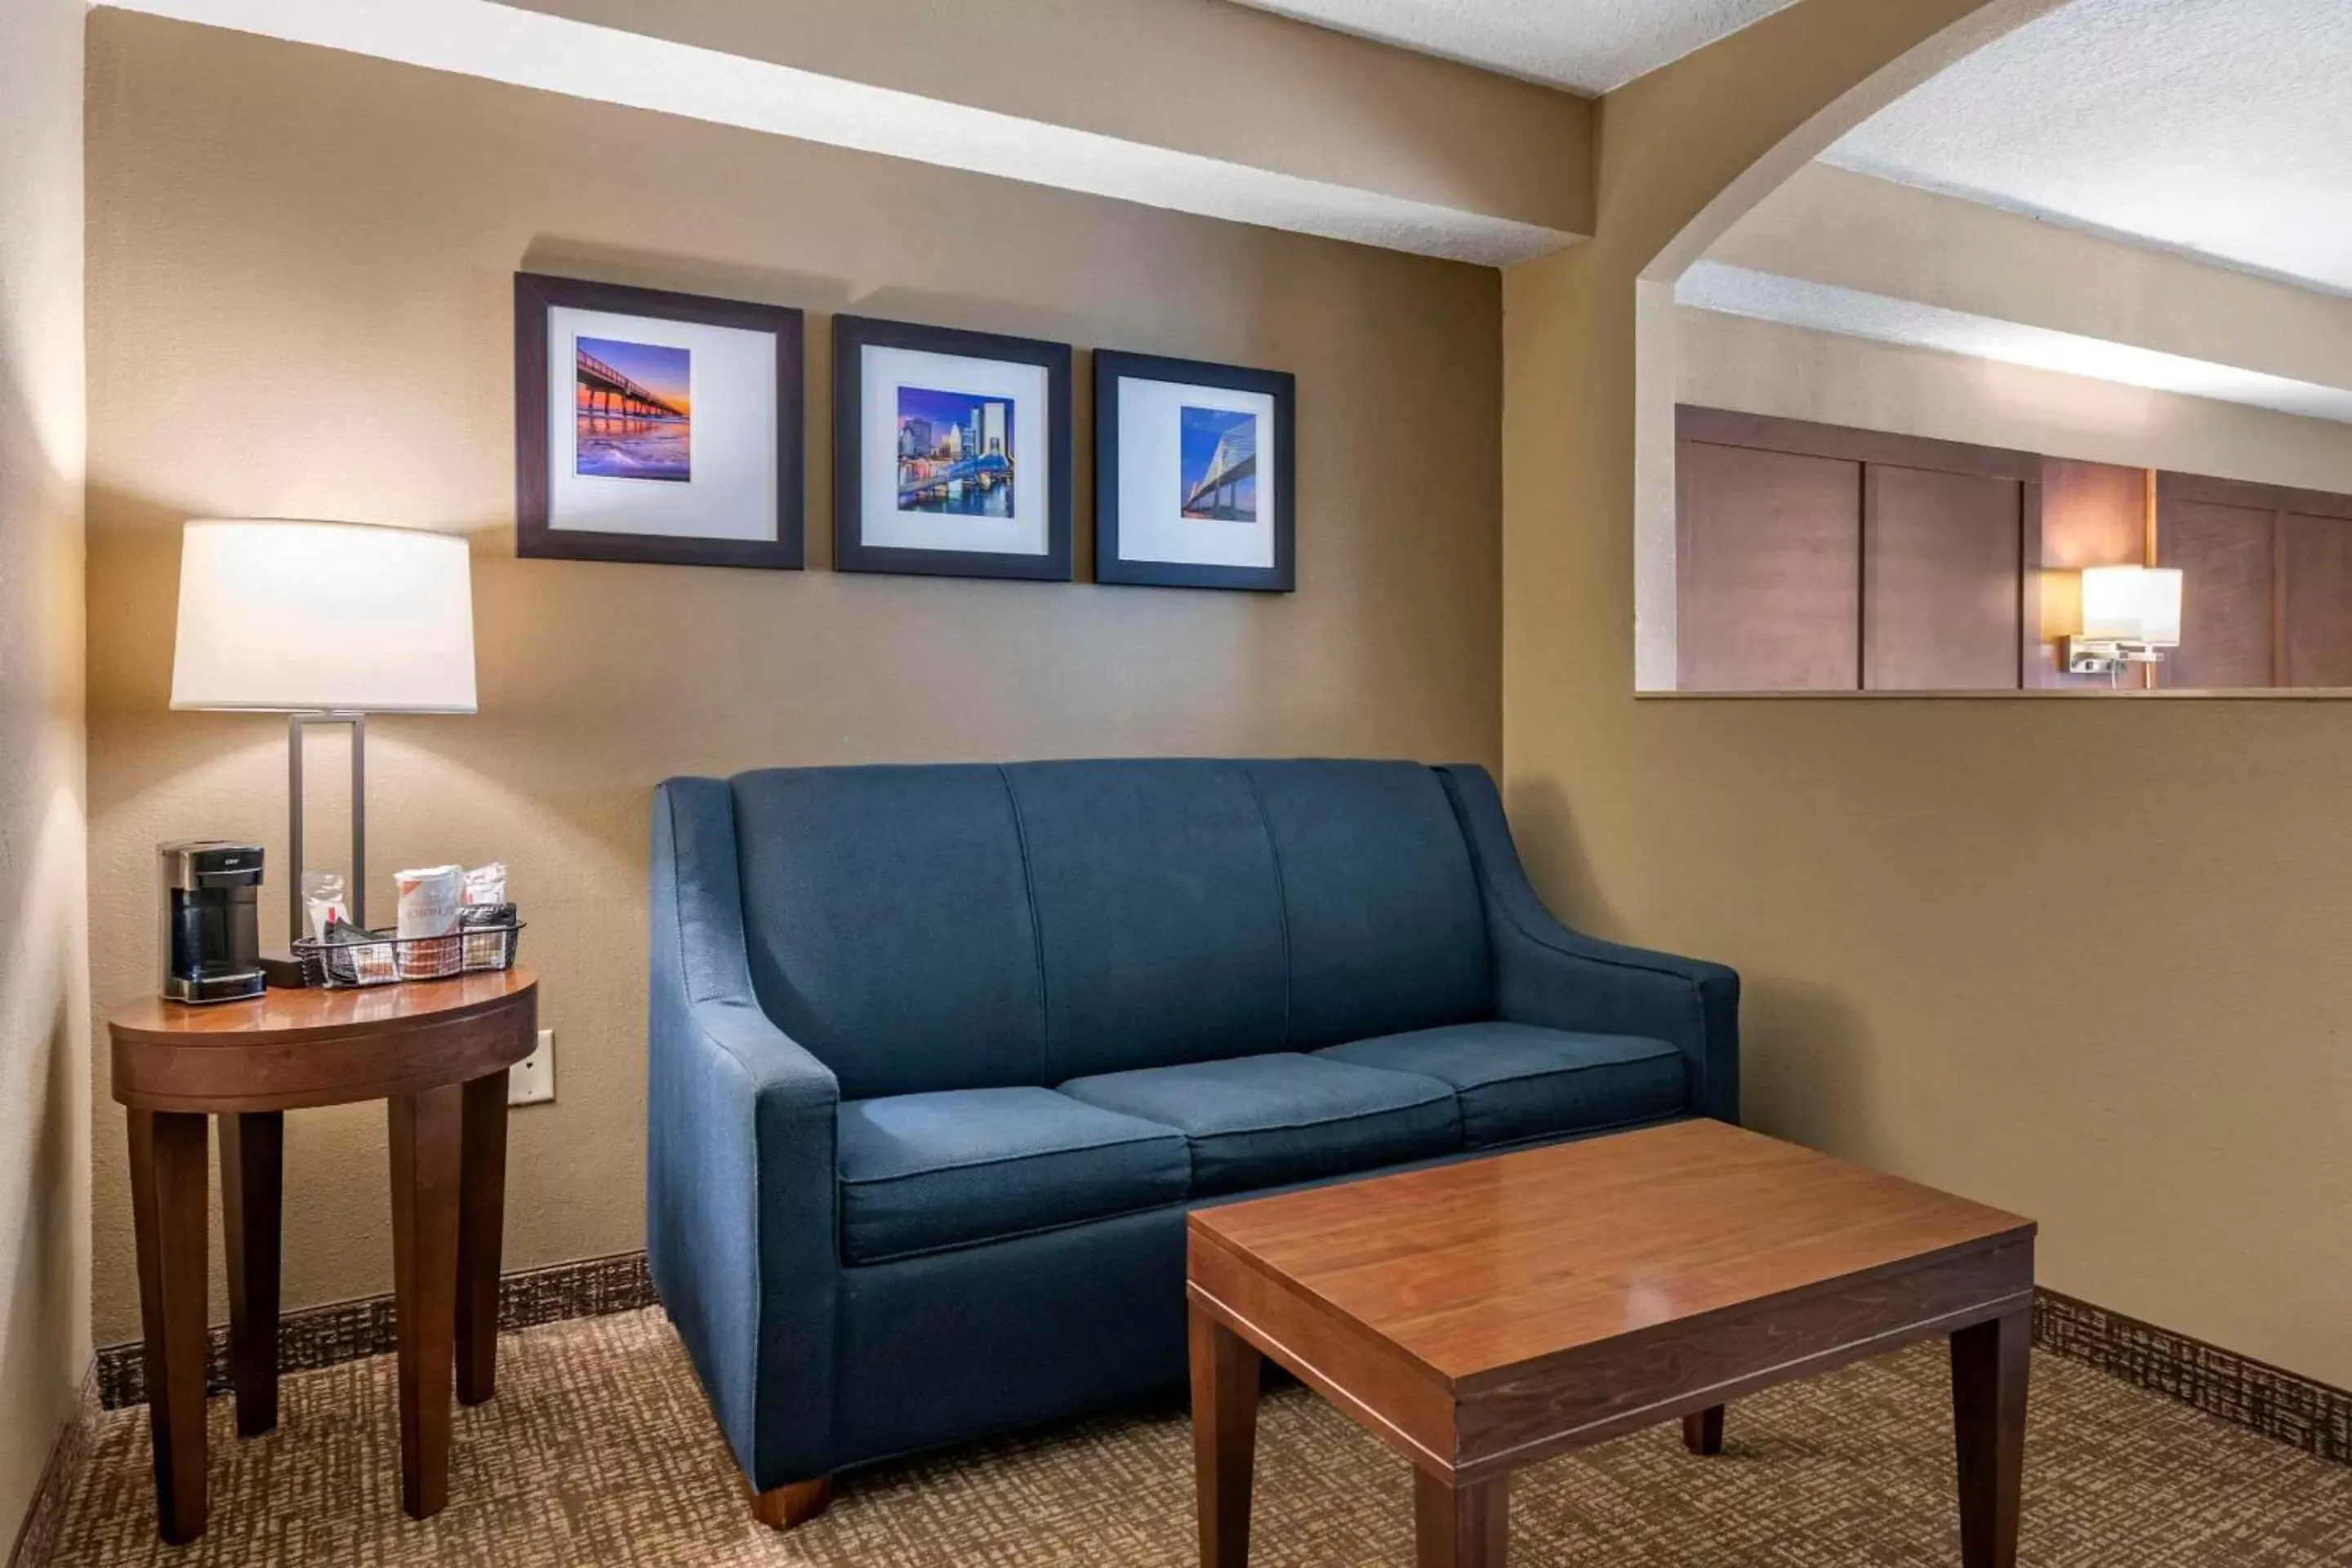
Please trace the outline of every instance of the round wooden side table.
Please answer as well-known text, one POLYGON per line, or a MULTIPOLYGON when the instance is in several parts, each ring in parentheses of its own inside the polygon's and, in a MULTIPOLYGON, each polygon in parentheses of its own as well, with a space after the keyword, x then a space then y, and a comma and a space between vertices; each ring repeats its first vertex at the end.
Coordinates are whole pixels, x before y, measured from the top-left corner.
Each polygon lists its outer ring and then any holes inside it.
POLYGON ((446 1505, 453 1363, 457 1398, 477 1405, 493 1394, 505 1162, 508 1068, 535 1047, 536 976, 519 970, 361 990, 271 990, 257 999, 194 1007, 151 998, 110 1019, 113 1098, 126 1106, 160 1533, 170 1543, 195 1540, 206 1525, 207 1116, 218 1118, 230 1319, 230 1357, 239 1436, 252 1436, 276 1426, 283 1121, 286 1110, 382 1099, 388 1103, 404 1508, 413 1518, 431 1517, 446 1505))

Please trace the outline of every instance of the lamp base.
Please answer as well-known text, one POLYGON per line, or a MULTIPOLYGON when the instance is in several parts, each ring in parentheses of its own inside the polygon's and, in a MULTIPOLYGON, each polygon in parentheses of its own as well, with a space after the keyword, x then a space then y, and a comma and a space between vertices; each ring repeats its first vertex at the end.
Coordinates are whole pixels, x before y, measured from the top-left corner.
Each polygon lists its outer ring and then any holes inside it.
POLYGON ((310 988, 303 964, 289 952, 266 952, 259 955, 258 964, 268 987, 276 989, 300 989, 310 988))
POLYGON ((2162 664, 2165 660, 2163 646, 2139 641, 2085 637, 2077 634, 2065 639, 2068 673, 2082 675, 2115 674, 2127 666, 2162 664))

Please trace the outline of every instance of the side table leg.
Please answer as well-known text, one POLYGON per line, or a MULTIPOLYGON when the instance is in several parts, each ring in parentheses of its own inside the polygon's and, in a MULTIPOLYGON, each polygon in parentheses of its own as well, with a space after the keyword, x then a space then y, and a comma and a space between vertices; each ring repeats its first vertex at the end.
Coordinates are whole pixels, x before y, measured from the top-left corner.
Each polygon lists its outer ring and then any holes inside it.
POLYGON ((2020 1311, 1962 1330, 1949 1336, 1957 1446, 1962 1552, 1965 1568, 2013 1568, 2017 1561, 2031 1345, 2031 1311, 2020 1311))
POLYGON ((453 1084, 389 1100, 403 1505, 410 1517, 429 1518, 446 1506, 450 1435, 464 1087, 453 1084))
POLYGON ((1414 1470, 1418 1568, 1504 1568, 1507 1553, 1508 1474, 1459 1488, 1417 1467, 1414 1470))
POLYGON ((1245 1568, 1249 1554, 1255 1442, 1262 1365, 1260 1352, 1194 1306, 1189 1310, 1190 1354, 1196 1465, 1196 1497, 1202 1568, 1245 1568))
POLYGON ((278 1326, 280 1307, 283 1111, 222 1114, 218 1119, 223 1192, 223 1214, 231 1327, 231 1363, 239 1436, 247 1438, 272 1431, 278 1424, 278 1326))
POLYGON ((159 1531, 173 1545, 192 1542, 203 1534, 207 1524, 207 1445, 205 1426, 207 1252, 207 1118, 200 1114, 128 1110, 130 1158, 159 1531))
POLYGON ((507 1134, 509 1073, 504 1068, 465 1084, 462 1136, 461 1213, 459 1217, 456 1316, 457 1398, 469 1406, 484 1403, 494 1395, 495 1384, 507 1134))
POLYGON ((1694 1455, 1707 1456, 1720 1455, 1723 1447, 1726 1407, 1719 1405, 1684 1415, 1682 1424, 1685 1447, 1694 1455))

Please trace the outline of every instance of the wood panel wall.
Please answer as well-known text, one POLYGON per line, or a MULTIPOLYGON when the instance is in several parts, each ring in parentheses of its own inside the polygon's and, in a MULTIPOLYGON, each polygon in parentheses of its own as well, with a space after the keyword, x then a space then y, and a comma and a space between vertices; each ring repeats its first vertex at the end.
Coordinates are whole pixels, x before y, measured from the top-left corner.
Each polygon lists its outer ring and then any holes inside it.
POLYGON ((2080 626, 2079 572, 2089 565, 2177 565, 2185 573, 2183 644, 2159 667, 2126 671, 2121 684, 2174 689, 2352 688, 2352 498, 2069 459, 1685 405, 1678 410, 1678 685, 1685 690, 1990 690, 2116 684, 2065 672, 2063 637, 2080 626))
POLYGON ((2026 481, 2014 478, 1872 462, 1865 468, 1863 513, 1862 686, 1874 690, 1976 689, 2014 688, 2019 684, 2021 651, 2021 577, 2026 481))
POLYGON ((2176 689, 2352 689, 2352 497, 2169 472, 2158 477, 2157 561, 2184 571, 2183 644, 2158 671, 2160 685, 2176 689))
POLYGON ((2282 685, 2303 688, 2352 688, 2352 616, 2345 612, 2352 604, 2352 521, 2290 510, 2279 516, 2284 662, 2282 685))
POLYGON ((1834 458, 1713 443, 1687 443, 1678 452, 1678 625, 1709 629, 1679 641, 1679 685, 1696 690, 1853 690, 1858 679, 1860 463, 1834 458))
POLYGON ((2158 563, 2184 570, 2183 639, 2160 673, 2162 685, 2183 689, 2224 689, 2283 685, 2284 654, 2274 606, 2280 560, 2273 511, 2174 497, 2160 501, 2158 563))
POLYGON ((2029 640, 2023 568, 2040 503, 2040 459, 2029 454, 1688 406, 1678 410, 1678 685, 1688 690, 1897 690, 2016 689, 2029 640))

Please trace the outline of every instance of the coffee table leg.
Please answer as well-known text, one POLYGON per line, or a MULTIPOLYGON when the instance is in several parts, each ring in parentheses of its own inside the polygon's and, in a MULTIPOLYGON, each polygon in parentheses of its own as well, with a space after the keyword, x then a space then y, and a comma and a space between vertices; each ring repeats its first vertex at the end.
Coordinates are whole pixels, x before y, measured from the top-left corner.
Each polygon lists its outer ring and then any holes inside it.
POLYGON ((1966 1568, 2014 1568, 2017 1559, 2030 1359, 2031 1313, 2021 1310, 1957 1331, 1950 1342, 1963 1563, 1966 1568))
POLYGON ((205 1425, 207 1250, 207 1118, 201 1114, 132 1110, 128 1110, 130 1157, 159 1531, 166 1543, 184 1544, 203 1535, 207 1522, 207 1441, 205 1425))
POLYGON ((224 1113, 218 1117, 225 1247, 231 1326, 231 1364, 238 1435, 246 1438, 272 1431, 278 1424, 278 1343, 280 1301, 283 1111, 224 1113))
POLYGON ((1704 1456, 1720 1455, 1723 1445, 1726 1407, 1719 1405, 1683 1416, 1683 1435, 1686 1448, 1693 1454, 1704 1456))
POLYGON ((1416 1531, 1419 1568, 1504 1568, 1507 1552, 1508 1474, 1463 1487, 1415 1468, 1416 1531))
POLYGON ((450 1438, 464 1086, 453 1084, 389 1100, 403 1503, 412 1518, 429 1518, 445 1507, 450 1438))
POLYGON ((1196 1307, 1190 1309, 1190 1352, 1195 1446, 1198 1523, 1202 1568, 1245 1568, 1248 1560, 1255 1441, 1262 1360, 1258 1351, 1196 1307))

